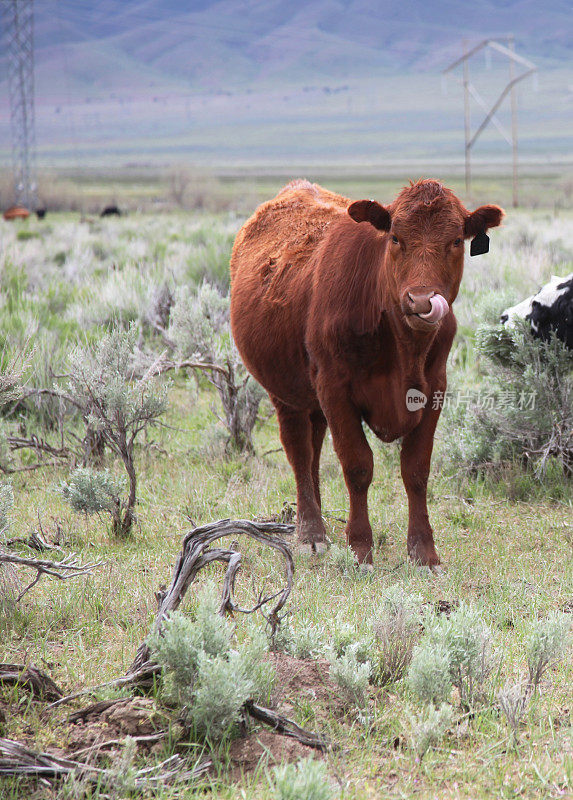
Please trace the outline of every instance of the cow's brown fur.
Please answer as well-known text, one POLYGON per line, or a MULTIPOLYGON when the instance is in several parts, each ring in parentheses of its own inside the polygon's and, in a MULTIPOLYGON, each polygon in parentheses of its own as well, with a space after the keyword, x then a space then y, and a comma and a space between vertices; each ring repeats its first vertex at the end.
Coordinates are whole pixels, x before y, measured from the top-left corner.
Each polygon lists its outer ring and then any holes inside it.
POLYGON ((8 221, 16 219, 24 219, 29 217, 30 213, 28 209, 23 207, 17 206, 13 206, 5 211, 3 214, 3 218, 8 221))
POLYGON ((373 457, 361 424, 364 420, 383 442, 402 437, 401 470, 409 501, 408 551, 414 560, 432 566, 439 563, 427 512, 426 491, 434 433, 440 412, 431 399, 446 388, 446 360, 457 327, 452 309, 435 325, 417 315, 431 309, 430 297, 439 294, 451 305, 457 296, 463 269, 463 239, 499 224, 504 212, 496 206, 484 206, 470 214, 452 192, 436 181, 422 180, 407 186, 387 208, 373 201, 354 202, 306 181, 292 181, 272 200, 260 206, 237 235, 231 260, 231 321, 235 340, 247 367, 268 392, 277 410, 282 442, 297 480, 298 540, 318 549, 326 540, 320 505, 319 470, 320 450, 328 424, 351 498, 347 537, 360 562, 372 562, 372 531, 368 517, 367 492, 372 479, 373 457), (405 404, 408 389, 418 389, 430 399, 425 408, 410 412, 405 404))

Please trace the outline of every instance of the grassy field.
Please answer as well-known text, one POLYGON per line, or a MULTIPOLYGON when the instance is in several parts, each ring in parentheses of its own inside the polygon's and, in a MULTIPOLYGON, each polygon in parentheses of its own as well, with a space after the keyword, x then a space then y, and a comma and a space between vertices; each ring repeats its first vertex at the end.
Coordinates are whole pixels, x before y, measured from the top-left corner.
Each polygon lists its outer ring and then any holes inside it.
MULTIPOLYGON (((161 213, 167 211, 231 212, 248 216, 256 205, 272 196, 294 177, 304 177, 353 198, 374 197, 387 204, 410 179, 432 177, 441 180, 465 199, 468 206, 494 201, 505 207, 512 206, 511 164, 506 157, 495 161, 476 157, 473 164, 471 197, 465 197, 464 168, 461 160, 454 166, 452 159, 437 156, 433 159, 387 159, 381 163, 366 160, 352 165, 333 165, 315 158, 312 163, 293 159, 263 168, 250 162, 209 168, 199 168, 182 157, 179 163, 164 165, 160 162, 125 165, 73 166, 71 161, 62 167, 40 169, 38 197, 48 212, 70 210, 92 215, 99 214, 106 205, 117 203, 123 212, 161 213)), ((519 205, 527 209, 551 209, 555 214, 573 207, 573 172, 569 161, 556 161, 550 164, 532 163, 521 164, 519 176, 519 205)), ((13 204, 13 189, 11 180, 7 174, 0 182, 0 207, 5 208, 13 204)))
MULTIPOLYGON (((573 612, 573 488, 566 481, 557 495, 543 485, 517 501, 511 478, 470 478, 447 467, 446 419, 438 428, 430 497, 430 514, 445 572, 437 577, 406 560, 407 505, 399 473, 398 447, 375 442, 375 478, 369 496, 376 545, 374 574, 341 567, 340 553, 309 559, 295 553, 295 583, 288 606, 295 640, 311 642, 312 659, 301 658, 304 648, 270 657, 278 673, 270 701, 304 727, 327 734, 338 746, 322 755, 258 728, 214 750, 212 770, 196 784, 161 789, 159 797, 277 798, 267 776, 274 762, 314 756, 324 761, 333 798, 562 798, 573 793, 572 667, 568 655, 548 669, 515 735, 507 725, 496 699, 499 689, 526 676, 525 645, 530 625, 555 611, 573 612), (473 603, 492 631, 497 663, 481 703, 468 715, 453 693, 454 719, 443 738, 420 759, 410 720, 422 707, 404 679, 383 687, 372 684, 361 707, 347 702, 329 674, 328 647, 348 624, 357 640, 369 636, 381 612, 379 598, 391 587, 402 587, 408 596, 419 595, 423 610, 451 611, 461 601, 473 603)), ((156 608, 155 591, 168 580, 184 534, 193 525, 224 518, 273 518, 295 499, 295 481, 280 447, 276 419, 265 405, 255 432, 255 456, 229 456, 220 451, 215 395, 206 382, 179 376, 171 387, 165 425, 150 431, 137 448, 139 499, 134 539, 122 543, 111 538, 107 519, 75 515, 54 488, 70 473, 67 465, 13 473, 10 480, 16 497, 9 537, 27 537, 33 529, 86 561, 104 560, 91 576, 63 583, 42 581, 12 610, 0 611, 0 662, 36 664, 68 692, 124 675, 151 626, 156 608)), ((198 283, 205 277, 226 288, 229 251, 245 207, 239 210, 151 215, 135 213, 122 219, 80 221, 78 214, 51 214, 46 220, 3 226, 0 239, 2 336, 5 352, 31 341, 39 345, 31 368, 52 357, 56 373, 72 343, 85 335, 96 340, 107 324, 136 321, 146 337, 145 316, 159 287, 198 283)), ((502 230, 492 232, 490 254, 468 261, 456 312, 461 326, 451 356, 450 375, 458 385, 474 385, 482 369, 473 352, 473 334, 483 315, 483 303, 523 298, 553 273, 568 274, 573 260, 573 215, 550 207, 512 213, 502 230)), ((94 742, 94 729, 66 722, 69 707, 47 713, 23 688, 0 689, 0 735, 67 755, 94 742)), ((342 547, 348 494, 328 436, 322 458, 323 508, 331 541, 342 547)), ((246 605, 262 585, 281 587, 282 565, 260 545, 240 542, 245 558, 237 589, 246 605)), ((0 778, 1 798, 81 797, 81 789, 70 784, 51 787, 25 779, 0 778)), ((137 764, 150 765, 175 751, 196 754, 196 748, 171 736, 166 742, 139 753, 137 764)), ((337 187, 353 196, 369 196, 371 184, 339 181, 337 187)), ((250 638, 249 625, 265 626, 261 617, 237 620, 237 642, 250 638)), ((495 186, 484 201, 504 202, 495 186)), ((118 475, 122 467, 108 456, 107 466, 118 475)), ((101 789, 90 796, 128 796, 101 789)), ((267 190, 253 182, 253 198, 267 190)), ((106 689, 98 697, 119 696, 106 689)), ((122 739, 127 732, 110 727, 122 739)))

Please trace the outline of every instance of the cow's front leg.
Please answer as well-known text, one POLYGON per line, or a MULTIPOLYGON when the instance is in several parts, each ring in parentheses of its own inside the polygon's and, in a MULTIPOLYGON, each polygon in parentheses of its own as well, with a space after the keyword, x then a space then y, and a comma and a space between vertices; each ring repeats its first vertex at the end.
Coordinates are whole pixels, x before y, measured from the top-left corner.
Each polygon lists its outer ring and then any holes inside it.
POLYGON ((313 472, 313 460, 315 453, 317 437, 314 433, 310 412, 291 409, 273 397, 279 423, 281 441, 295 476, 297 491, 297 536, 299 544, 304 549, 319 553, 325 551, 327 547, 326 533, 318 498, 318 468, 316 468, 316 481, 313 472))
POLYGON ((414 562, 431 567, 438 565, 440 560, 435 548, 432 528, 429 521, 427 505, 427 487, 435 429, 440 415, 440 408, 434 409, 427 406, 418 426, 403 438, 401 453, 401 473, 407 494, 409 507, 409 520, 407 544, 409 556, 414 562))
POLYGON ((321 395, 320 399, 332 436, 334 448, 340 461, 349 495, 349 517, 345 531, 348 544, 356 555, 359 563, 372 564, 373 536, 368 514, 367 496, 373 475, 373 454, 364 434, 360 413, 350 402, 335 396, 321 395))

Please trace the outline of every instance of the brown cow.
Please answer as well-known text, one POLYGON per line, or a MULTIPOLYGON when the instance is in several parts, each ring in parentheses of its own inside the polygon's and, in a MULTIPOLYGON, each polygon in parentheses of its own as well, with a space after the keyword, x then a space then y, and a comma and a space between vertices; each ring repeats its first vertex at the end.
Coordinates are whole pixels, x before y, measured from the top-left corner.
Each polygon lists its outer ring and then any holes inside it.
POLYGON ((231 260, 231 322, 236 344, 250 373, 266 388, 277 410, 281 439, 297 483, 297 530, 299 542, 308 550, 323 551, 327 541, 321 513, 318 460, 328 424, 349 492, 350 508, 346 536, 360 563, 371 564, 373 542, 366 495, 373 476, 373 457, 362 427, 363 420, 385 443, 402 437, 401 470, 409 502, 408 552, 413 561, 433 567, 439 563, 427 510, 426 492, 434 434, 441 408, 437 400, 446 389, 446 361, 457 326, 451 305, 456 298, 463 272, 464 238, 476 237, 481 244, 488 228, 500 225, 504 211, 489 204, 469 213, 454 193, 435 180, 421 180, 405 188, 387 208, 370 199, 354 202, 306 181, 293 181, 272 200, 260 206, 237 235, 231 260), (428 402, 415 404, 423 393, 428 402))
POLYGON ((29 217, 30 213, 28 209, 24 207, 20 206, 13 206, 3 212, 3 218, 8 221, 16 219, 25 219, 29 217))

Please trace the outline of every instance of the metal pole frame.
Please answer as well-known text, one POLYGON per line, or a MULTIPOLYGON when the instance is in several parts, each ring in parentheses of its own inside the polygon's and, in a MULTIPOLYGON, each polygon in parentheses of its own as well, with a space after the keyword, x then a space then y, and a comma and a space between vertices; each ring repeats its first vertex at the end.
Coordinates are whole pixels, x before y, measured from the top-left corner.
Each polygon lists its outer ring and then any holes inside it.
POLYGON ((8 76, 11 117, 12 149, 12 159, 15 203, 30 209, 36 209, 37 203, 35 121, 34 66, 34 17, 33 0, 1 0, 8 55, 8 76))
POLYGON ((507 42, 507 47, 494 39, 485 39, 468 50, 466 40, 463 41, 463 55, 443 70, 443 76, 456 69, 459 65, 463 66, 464 109, 465 135, 465 174, 466 192, 469 196, 471 190, 471 150, 480 135, 491 121, 512 147, 512 174, 513 206, 518 207, 518 128, 516 84, 536 71, 537 67, 531 61, 516 54, 514 36, 503 37, 507 42), (469 80, 469 59, 484 48, 490 48, 507 57, 509 62, 509 81, 489 111, 481 97, 469 80), (509 92, 511 97, 511 138, 505 131, 495 114, 509 92), (478 127, 475 133, 471 136, 470 95, 474 97, 486 112, 486 116, 478 127), (524 67, 525 71, 515 75, 516 65, 524 67))

